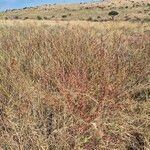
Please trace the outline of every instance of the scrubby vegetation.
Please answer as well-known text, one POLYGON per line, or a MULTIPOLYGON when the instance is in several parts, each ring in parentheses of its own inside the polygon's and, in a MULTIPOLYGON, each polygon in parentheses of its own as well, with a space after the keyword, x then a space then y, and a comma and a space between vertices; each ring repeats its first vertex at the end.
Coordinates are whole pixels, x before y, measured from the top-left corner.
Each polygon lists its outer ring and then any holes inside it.
POLYGON ((150 104, 150 64, 149 60, 150 54, 150 33, 149 35, 150 28, 149 24, 143 23, 144 24, 121 22, 94 23, 93 27, 89 26, 88 22, 81 22, 81 25, 65 24, 67 25, 52 25, 48 22, 22 22, 18 21, 14 22, 5 21, 0 23, 0 149, 9 150, 11 149, 22 150, 82 150, 150 150, 150 104))
POLYGON ((41 16, 37 16, 37 20, 42 20, 43 18, 41 16))

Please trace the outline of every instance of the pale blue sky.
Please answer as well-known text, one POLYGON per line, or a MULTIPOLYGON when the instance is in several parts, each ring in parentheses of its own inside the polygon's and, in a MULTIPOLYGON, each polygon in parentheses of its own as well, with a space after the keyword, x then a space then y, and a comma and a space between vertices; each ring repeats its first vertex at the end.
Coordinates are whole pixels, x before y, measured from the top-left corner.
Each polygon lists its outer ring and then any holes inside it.
POLYGON ((56 4, 69 3, 76 3, 85 2, 89 2, 93 0, 0 0, 0 11, 2 11, 8 9, 22 8, 25 7, 33 6, 45 4, 51 4, 58 3, 56 4))

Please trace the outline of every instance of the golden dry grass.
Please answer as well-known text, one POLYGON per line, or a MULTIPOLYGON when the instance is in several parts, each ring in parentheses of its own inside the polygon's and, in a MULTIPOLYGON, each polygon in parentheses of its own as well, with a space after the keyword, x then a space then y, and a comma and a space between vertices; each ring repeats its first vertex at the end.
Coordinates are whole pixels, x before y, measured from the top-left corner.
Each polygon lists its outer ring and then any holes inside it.
POLYGON ((40 22, 36 21, 1 21, 0 24, 0 149, 5 150, 87 150, 131 150, 132 147, 135 150, 150 150, 150 69, 150 28, 149 24, 122 22, 93 23, 85 22, 52 22, 44 21, 40 22))

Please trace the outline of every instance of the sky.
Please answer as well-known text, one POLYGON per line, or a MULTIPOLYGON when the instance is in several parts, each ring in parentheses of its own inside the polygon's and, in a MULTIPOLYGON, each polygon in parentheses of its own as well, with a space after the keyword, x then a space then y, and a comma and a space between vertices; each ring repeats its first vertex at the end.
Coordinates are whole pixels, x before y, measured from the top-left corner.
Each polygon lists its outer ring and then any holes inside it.
POLYGON ((52 4, 57 3, 55 4, 69 3, 73 3, 88 2, 93 0, 0 0, 0 11, 3 11, 7 9, 13 9, 27 7, 40 5, 45 4, 52 4))

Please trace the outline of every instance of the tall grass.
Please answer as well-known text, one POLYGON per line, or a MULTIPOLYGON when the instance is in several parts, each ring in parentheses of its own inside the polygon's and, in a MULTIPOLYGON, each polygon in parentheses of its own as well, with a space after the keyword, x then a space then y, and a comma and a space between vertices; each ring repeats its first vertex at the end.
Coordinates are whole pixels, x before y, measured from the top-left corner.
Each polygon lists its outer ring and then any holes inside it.
POLYGON ((23 25, 18 22, 14 24, 1 23, 0 28, 0 148, 6 150, 12 150, 16 149, 21 150, 82 150, 123 150, 136 147, 140 150, 144 147, 146 150, 150 149, 150 90, 150 83, 149 72, 150 64, 149 59, 150 53, 150 42, 149 25, 145 24, 124 23, 122 22, 97 24, 97 27, 86 27, 69 25, 65 26, 58 25, 52 26, 48 24, 37 25, 31 23, 27 25, 23 25), (140 139, 141 143, 136 139, 140 139))

